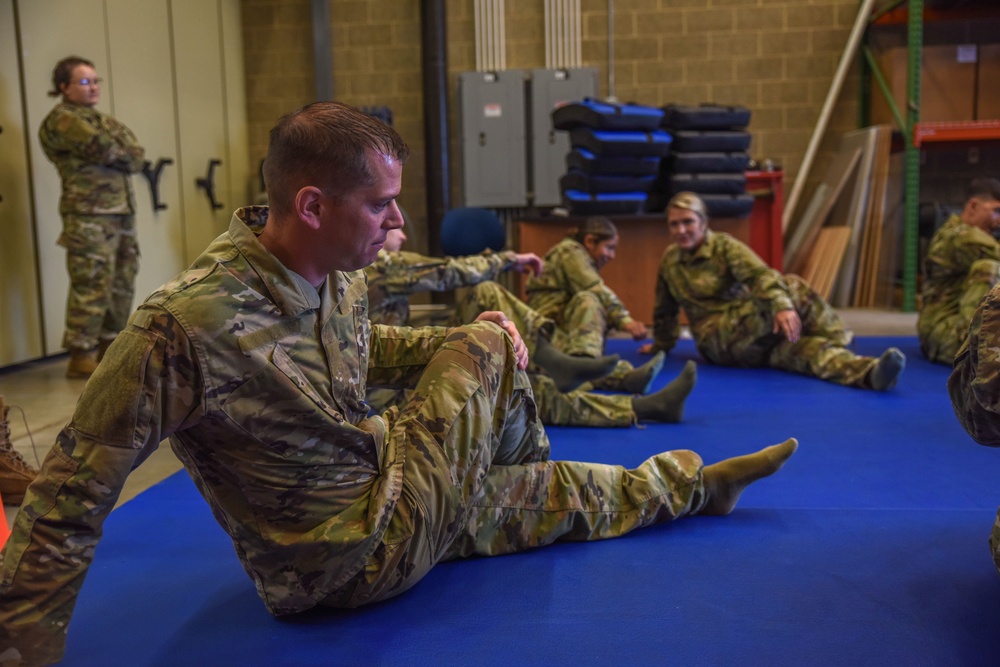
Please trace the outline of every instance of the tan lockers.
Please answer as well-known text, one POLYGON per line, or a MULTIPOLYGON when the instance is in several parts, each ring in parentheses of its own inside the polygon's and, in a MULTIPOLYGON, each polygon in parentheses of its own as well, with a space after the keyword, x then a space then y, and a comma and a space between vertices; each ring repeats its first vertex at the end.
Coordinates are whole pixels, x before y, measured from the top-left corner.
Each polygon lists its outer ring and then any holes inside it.
MULTIPOLYGON (((141 173, 132 177, 137 206, 136 221, 141 256, 136 288, 136 304, 193 260, 227 225, 234 208, 251 202, 254 182, 248 162, 245 86, 239 0, 0 0, 0 7, 16 9, 23 102, 34 209, 34 223, 44 330, 43 355, 60 352, 68 278, 65 267, 65 251, 55 243, 62 228, 58 208, 60 183, 54 166, 45 158, 37 138, 38 127, 57 99, 48 97, 52 68, 60 58, 73 54, 92 60, 104 81, 99 109, 122 120, 136 135, 153 167, 162 159, 172 161, 162 167, 158 184, 158 201, 167 207, 154 211, 152 189, 141 173), (197 184, 209 175, 210 161, 219 161, 213 170, 214 209, 205 188, 197 184)), ((11 324, 5 314, 0 340, 8 338, 11 324)), ((21 360, 0 358, 0 366, 21 360)))

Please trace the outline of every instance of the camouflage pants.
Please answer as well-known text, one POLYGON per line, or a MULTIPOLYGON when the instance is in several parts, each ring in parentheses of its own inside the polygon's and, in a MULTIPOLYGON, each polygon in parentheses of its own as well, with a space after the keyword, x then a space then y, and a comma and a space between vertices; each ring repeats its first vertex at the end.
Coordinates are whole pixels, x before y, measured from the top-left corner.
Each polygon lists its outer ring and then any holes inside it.
POLYGON ((994 562, 999 573, 1000 571, 1000 511, 998 511, 997 517, 989 540, 989 544, 994 562))
POLYGON ((877 362, 876 358, 857 355, 847 347, 853 338, 831 306, 816 293, 799 276, 787 275, 786 279, 794 306, 802 322, 800 339, 793 343, 779 333, 773 333, 773 316, 770 303, 749 299, 733 304, 729 311, 693 322, 691 328, 699 352, 711 363, 726 366, 749 367, 768 367, 808 375, 841 385, 869 387, 868 373, 877 362))
MULTIPOLYGON (((492 281, 484 281, 469 289, 464 299, 457 305, 454 324, 470 322, 483 311, 501 311, 514 323, 528 347, 530 356, 534 357, 539 334, 545 337, 558 349, 568 354, 591 357, 597 357, 604 354, 606 327, 603 308, 595 293, 583 292, 572 300, 566 311, 571 314, 574 324, 583 328, 564 330, 557 326, 555 321, 531 307, 501 285, 492 281), (566 331, 574 331, 572 336, 566 331)), ((578 391, 597 389, 616 391, 621 387, 621 378, 634 367, 625 360, 619 362, 613 372, 604 378, 581 386, 578 391)), ((532 366, 533 373, 545 374, 543 369, 532 366)), ((544 423, 565 423, 561 421, 550 422, 543 419, 544 423)))
POLYGON ((959 349, 967 336, 973 316, 980 302, 1000 280, 1000 263, 994 260, 984 259, 973 262, 958 298, 953 303, 924 303, 919 316, 917 328, 922 353, 929 361, 951 365, 959 349))
POLYGON ((559 540, 592 540, 616 537, 643 526, 666 521, 698 511, 705 503, 701 458, 688 450, 658 454, 631 471, 619 466, 548 460, 549 448, 546 434, 537 421, 533 399, 526 374, 516 370, 512 341, 492 324, 479 323, 455 329, 427 366, 413 394, 390 429, 388 437, 401 439, 405 465, 401 496, 383 539, 364 569, 341 591, 327 599, 326 604, 352 607, 395 596, 415 585, 437 562, 472 555, 499 555, 547 545, 559 540))
POLYGON ((67 249, 67 266, 70 282, 66 313, 66 328, 62 345, 71 349, 93 349, 102 341, 110 342, 126 326, 132 307, 139 255, 134 226, 134 218, 130 215, 85 215, 63 214, 64 227, 58 243, 67 249))
MULTIPOLYGON (((567 393, 561 393, 551 378, 545 375, 530 373, 529 378, 536 405, 537 418, 542 424, 549 425, 592 427, 628 427, 636 423, 631 396, 601 394, 580 390, 567 393)), ((368 390, 367 399, 374 414, 381 414, 393 406, 401 408, 407 401, 411 392, 404 389, 376 388, 368 390)))

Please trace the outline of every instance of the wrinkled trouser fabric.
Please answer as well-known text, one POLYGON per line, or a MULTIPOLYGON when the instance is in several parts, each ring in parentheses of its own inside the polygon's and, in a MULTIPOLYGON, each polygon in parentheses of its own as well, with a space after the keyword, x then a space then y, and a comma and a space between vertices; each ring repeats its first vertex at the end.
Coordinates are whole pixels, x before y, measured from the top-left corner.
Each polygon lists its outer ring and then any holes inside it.
POLYGON ((134 218, 130 215, 83 215, 63 214, 64 230, 58 242, 67 249, 67 268, 70 281, 66 312, 66 328, 62 344, 69 349, 87 350, 96 348, 101 341, 110 342, 127 324, 132 308, 139 254, 134 227, 134 218))
POLYGON ((356 606, 395 596, 417 583, 436 563, 458 557, 505 554, 550 544, 558 540, 593 540, 617 537, 640 527, 671 520, 700 510, 705 503, 701 457, 690 451, 666 452, 653 457, 631 471, 620 466, 549 460, 548 439, 538 421, 527 375, 517 369, 511 339, 493 325, 477 324, 456 329, 432 359, 388 437, 402 439, 405 459, 402 495, 382 542, 364 570, 326 603, 338 606, 356 606))
POLYGON ((845 329, 836 311, 799 277, 789 273, 785 276, 794 307, 802 322, 801 337, 792 344, 779 333, 773 333, 773 316, 768 302, 734 302, 732 311, 705 318, 691 325, 692 333, 699 351, 709 362, 719 365, 743 367, 768 367, 808 375, 837 384, 860 387, 870 387, 868 375, 877 362, 876 358, 858 355, 847 347, 854 336, 845 329))

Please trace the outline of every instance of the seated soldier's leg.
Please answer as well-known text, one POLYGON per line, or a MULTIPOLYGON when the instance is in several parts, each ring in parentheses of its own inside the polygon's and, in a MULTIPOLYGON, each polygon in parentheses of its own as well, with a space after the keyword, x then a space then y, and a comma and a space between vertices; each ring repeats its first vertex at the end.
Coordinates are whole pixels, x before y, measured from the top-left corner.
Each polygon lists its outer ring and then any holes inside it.
POLYGON ((564 307, 562 322, 553 341, 563 352, 575 356, 598 357, 603 354, 608 325, 604 306, 596 293, 586 290, 574 295, 564 307))
POLYGON ((525 343, 532 357, 536 350, 535 343, 540 334, 551 341, 557 324, 551 319, 542 315, 530 307, 501 285, 492 281, 485 281, 468 289, 465 297, 456 307, 454 326, 472 322, 481 313, 489 311, 501 311, 515 324, 525 343))
POLYGON ((802 335, 815 335, 829 340, 838 346, 847 347, 853 340, 853 332, 847 329, 835 309, 818 294, 801 278, 794 274, 786 274, 785 278, 793 302, 802 322, 802 335))
POLYGON ((454 329, 430 361, 396 422, 391 425, 387 438, 397 439, 405 462, 400 496, 382 541, 363 570, 346 589, 333 594, 326 603, 337 606, 355 606, 397 595, 413 585, 442 558, 467 521, 468 511, 483 498, 482 484, 491 467, 498 464, 520 464, 547 460, 549 449, 547 437, 537 419, 527 375, 518 369, 511 339, 494 324, 481 322, 454 329))
POLYGON ((989 544, 994 562, 999 573, 1000 571, 1000 513, 999 511, 989 539, 989 544))
POLYGON ((579 390, 566 393, 559 391, 553 379, 545 375, 529 374, 540 421, 547 425, 585 426, 598 427, 628 427, 635 423, 631 397, 624 395, 613 395, 597 394, 579 390))
POLYGON ((559 461, 511 466, 494 466, 487 475, 482 500, 470 515, 465 534, 455 541, 449 555, 453 557, 506 554, 546 545, 559 540, 583 541, 618 537, 635 529, 693 514, 723 515, 732 512, 743 490, 751 483, 776 472, 797 449, 797 441, 792 439, 752 454, 725 460, 703 468, 699 455, 689 451, 675 451, 658 454, 631 470, 616 466, 568 461, 559 461))
POLYGON ((859 355, 820 336, 803 336, 795 343, 784 341, 772 349, 769 365, 773 368, 809 375, 832 383, 869 389, 884 390, 892 387, 905 366, 905 357, 897 348, 891 348, 878 358, 859 355))

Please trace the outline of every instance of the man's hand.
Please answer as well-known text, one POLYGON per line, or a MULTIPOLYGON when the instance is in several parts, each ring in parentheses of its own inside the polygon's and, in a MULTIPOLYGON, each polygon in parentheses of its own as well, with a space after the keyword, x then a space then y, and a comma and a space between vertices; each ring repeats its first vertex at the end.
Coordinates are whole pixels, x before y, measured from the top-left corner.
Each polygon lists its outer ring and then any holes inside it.
POLYGON ((642 345, 638 348, 638 353, 645 355, 650 355, 654 353, 655 342, 650 342, 642 345))
POLYGON ((500 311, 487 311, 480 314, 475 321, 487 321, 495 323, 505 330, 511 337, 514 345, 514 349, 517 360, 517 365, 519 369, 524 370, 527 368, 529 357, 528 351, 514 323, 508 319, 504 313, 500 311))
POLYGON ((513 268, 522 273, 530 273, 537 277, 541 273, 543 266, 543 260, 537 255, 533 253, 516 253, 513 268))
POLYGON ((643 323, 637 320, 631 320, 629 323, 623 326, 623 330, 631 335, 634 340, 640 340, 647 337, 648 333, 647 328, 643 323))
POLYGON ((782 310, 775 314, 774 318, 773 333, 781 332, 789 342, 798 342, 801 332, 801 321, 797 313, 794 309, 782 310))

